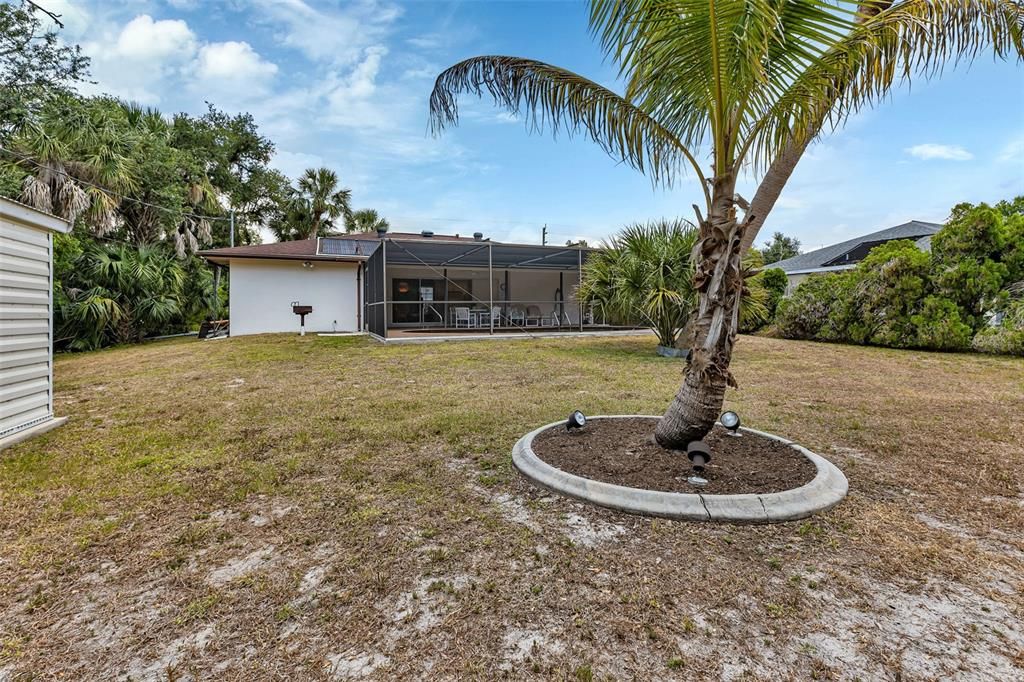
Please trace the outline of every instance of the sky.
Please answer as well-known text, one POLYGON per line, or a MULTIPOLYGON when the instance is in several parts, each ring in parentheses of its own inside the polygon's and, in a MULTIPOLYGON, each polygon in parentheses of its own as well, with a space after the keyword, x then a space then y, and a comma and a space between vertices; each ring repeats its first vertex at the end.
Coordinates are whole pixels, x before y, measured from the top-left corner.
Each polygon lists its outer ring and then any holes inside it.
MULTIPOLYGON (((164 112, 204 113, 207 101, 228 112, 251 111, 261 131, 277 144, 272 164, 293 178, 310 166, 329 166, 353 192, 353 208, 375 208, 390 220, 393 231, 431 230, 443 234, 483 232, 494 240, 539 243, 546 223, 551 244, 584 238, 594 245, 627 224, 661 218, 695 218, 691 206, 702 196, 693 174, 680 178, 671 189, 656 187, 637 171, 614 160, 587 138, 531 134, 521 122, 486 99, 462 97, 460 126, 435 137, 428 130, 428 99, 437 73, 460 60, 488 53, 539 59, 576 72, 621 92, 614 64, 608 62, 589 32, 585 2, 431 2, 274 0, 36 0, 62 16, 64 40, 79 43, 92 59, 92 83, 81 89, 88 94, 104 92, 158 108, 164 112)), ((1024 193, 1024 66, 983 57, 970 65, 899 90, 881 104, 850 119, 842 130, 825 136, 806 153, 757 240, 762 243, 774 230, 799 238, 805 251, 914 219, 942 222, 956 203, 1000 200, 1024 193)), ((751 199, 756 177, 742 182, 740 193, 751 199)))

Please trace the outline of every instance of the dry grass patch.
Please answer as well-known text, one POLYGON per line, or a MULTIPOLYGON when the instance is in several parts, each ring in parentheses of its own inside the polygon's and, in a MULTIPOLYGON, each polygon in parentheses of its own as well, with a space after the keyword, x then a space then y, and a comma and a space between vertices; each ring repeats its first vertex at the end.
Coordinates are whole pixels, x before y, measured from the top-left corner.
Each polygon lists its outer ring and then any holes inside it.
POLYGON ((580 408, 589 413, 659 413, 680 382, 679 363, 654 356, 648 337, 383 346, 358 338, 267 336, 205 342, 173 341, 57 359, 58 412, 72 417, 68 425, 0 455, 0 681, 26 671, 49 677, 222 678, 268 677, 693 678, 942 678, 1010 679, 1024 675, 1022 576, 1024 565, 1023 413, 1024 369, 1018 360, 823 345, 743 337, 733 367, 743 389, 727 396, 746 424, 793 438, 835 461, 850 477, 851 496, 835 510, 805 522, 768 527, 709 526, 623 516, 546 494, 524 483, 511 468, 509 450, 521 433, 580 408))

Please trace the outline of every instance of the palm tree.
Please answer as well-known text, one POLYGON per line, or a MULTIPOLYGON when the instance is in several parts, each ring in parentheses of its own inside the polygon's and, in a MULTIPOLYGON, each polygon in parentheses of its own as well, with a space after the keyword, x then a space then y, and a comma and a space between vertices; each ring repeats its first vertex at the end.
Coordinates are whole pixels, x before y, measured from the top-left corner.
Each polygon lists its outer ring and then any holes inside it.
POLYGON ((210 224, 205 218, 195 216, 198 210, 217 210, 215 191, 200 165, 186 163, 182 154, 170 146, 171 127, 158 111, 105 96, 82 100, 70 95, 49 100, 37 116, 26 121, 16 132, 11 141, 13 152, 4 162, 22 181, 21 201, 74 222, 79 217, 100 237, 116 227, 122 228, 124 237, 139 245, 173 240, 180 259, 210 240, 210 224))
POLYGON ((373 209, 365 209, 353 212, 351 217, 346 223, 346 232, 373 232, 382 231, 386 232, 389 228, 389 223, 386 219, 379 215, 377 211, 373 209))
POLYGON ((577 297, 582 302, 595 305, 604 315, 633 322, 638 318, 657 333, 659 345, 670 348, 675 346, 679 332, 691 316, 696 300, 690 258, 697 235, 697 229, 688 221, 678 220, 628 226, 602 249, 595 252, 584 265, 577 297))
POLYGON ((852 113, 875 103, 912 76, 929 77, 990 47, 996 56, 1022 58, 1024 9, 1014 0, 799 0, 592 0, 590 22, 608 56, 617 62, 626 87, 624 96, 570 71, 538 61, 506 56, 481 56, 458 63, 439 75, 429 102, 434 133, 458 122, 457 96, 461 93, 486 94, 537 129, 547 124, 555 131, 583 132, 614 156, 648 174, 654 183, 670 183, 685 169, 694 171, 703 195, 703 209, 695 207, 699 231, 694 251, 694 286, 699 297, 684 382, 654 432, 660 445, 677 449, 709 432, 721 408, 727 386, 736 384, 729 368, 738 325, 743 278, 741 262, 806 147, 825 129, 838 127, 852 113), (751 202, 736 194, 737 180, 743 170, 764 174, 751 202), (707 168, 697 159, 711 158, 707 168))
POLYGON ((132 154, 134 139, 127 136, 114 107, 83 101, 72 95, 62 95, 50 101, 37 116, 29 119, 14 133, 10 142, 12 153, 4 162, 16 173, 24 176, 20 200, 29 205, 65 218, 73 222, 80 216, 99 236, 114 228, 118 201, 112 194, 98 189, 104 188, 120 194, 129 194, 137 188, 136 176, 137 168, 132 154))
POLYGON ((194 305, 193 297, 204 299, 210 297, 211 279, 207 277, 196 282, 203 287, 186 293, 187 277, 182 264, 163 245, 143 245, 136 248, 123 244, 94 243, 89 245, 76 260, 70 275, 55 292, 56 310, 57 342, 74 350, 89 350, 113 343, 133 343, 142 340, 146 335, 165 330, 176 320, 181 322, 184 314, 194 305))
POLYGON ((293 219, 299 223, 295 227, 295 239, 308 239, 323 235, 334 227, 334 221, 339 218, 349 221, 352 215, 350 206, 351 190, 346 188, 340 188, 338 175, 328 168, 323 167, 315 169, 307 169, 299 179, 292 194, 289 211, 293 219))
MULTIPOLYGON (((583 302, 595 305, 606 316, 631 322, 639 321, 651 327, 657 336, 659 345, 669 348, 675 347, 680 332, 690 321, 697 305, 697 293, 693 285, 692 251, 698 237, 697 227, 685 220, 660 221, 630 225, 601 249, 592 254, 584 265, 577 297, 583 302)), ((761 263, 757 251, 751 251, 747 260, 753 267, 744 269, 745 286, 742 299, 740 316, 742 324, 757 324, 767 317, 767 293, 753 277, 761 263)))

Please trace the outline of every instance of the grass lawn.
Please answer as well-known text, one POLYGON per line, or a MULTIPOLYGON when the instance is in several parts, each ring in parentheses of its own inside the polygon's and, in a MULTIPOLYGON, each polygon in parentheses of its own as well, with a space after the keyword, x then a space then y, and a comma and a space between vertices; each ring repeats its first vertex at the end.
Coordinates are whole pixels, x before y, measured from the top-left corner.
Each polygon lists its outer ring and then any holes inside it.
POLYGON ((63 357, 56 364, 57 412, 70 417, 68 425, 0 454, 0 681, 31 672, 42 678, 97 679, 395 678, 720 679, 931 679, 1023 679, 1024 668, 1024 364, 1018 359, 884 350, 742 337, 732 366, 742 388, 726 397, 748 425, 792 438, 838 463, 850 480, 850 496, 838 508, 806 522, 750 527, 680 523, 621 515, 544 493, 521 480, 510 464, 510 449, 520 434, 579 408, 588 413, 661 413, 680 381, 680 363, 653 355, 653 337, 606 338, 384 346, 362 339, 286 335, 198 342, 190 339, 63 357))

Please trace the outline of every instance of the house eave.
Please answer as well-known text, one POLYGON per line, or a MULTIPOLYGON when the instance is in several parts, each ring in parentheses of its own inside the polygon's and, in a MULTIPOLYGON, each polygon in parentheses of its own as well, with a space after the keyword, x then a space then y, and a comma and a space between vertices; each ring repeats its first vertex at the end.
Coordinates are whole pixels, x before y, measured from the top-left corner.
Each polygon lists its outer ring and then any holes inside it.
POLYGON ((201 252, 196 254, 212 263, 220 265, 230 265, 231 260, 275 260, 309 262, 361 263, 367 260, 367 256, 336 256, 314 255, 275 255, 233 254, 229 255, 219 254, 209 254, 201 252))
MULTIPOLYGON (((783 270, 787 276, 796 275, 821 273, 843 271, 855 269, 856 264, 851 264, 849 265, 833 266, 801 269, 797 270, 783 270)), ((765 267, 770 269, 770 265, 765 267)))

